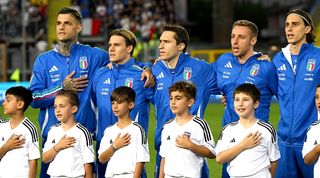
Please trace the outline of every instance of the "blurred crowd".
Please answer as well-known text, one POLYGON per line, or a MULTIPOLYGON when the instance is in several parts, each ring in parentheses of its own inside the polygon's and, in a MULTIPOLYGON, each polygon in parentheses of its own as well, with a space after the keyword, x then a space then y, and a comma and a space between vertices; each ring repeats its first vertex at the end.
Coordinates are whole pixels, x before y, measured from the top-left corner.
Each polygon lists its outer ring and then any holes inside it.
POLYGON ((173 23, 175 22, 175 17, 174 13, 173 0, 72 0, 72 7, 80 11, 84 19, 88 18, 92 20, 92 36, 104 35, 116 28, 124 28, 130 30, 135 33, 138 39, 142 41, 148 41, 151 39, 157 38, 162 25, 168 22, 173 23))
MULTIPOLYGON (((84 19, 90 20, 91 27, 90 31, 93 32, 88 34, 83 33, 82 35, 99 36, 106 36, 107 33, 117 28, 125 28, 134 32, 138 39, 145 42, 158 38, 159 31, 164 23, 175 23, 174 0, 71 0, 71 6, 80 11, 84 19)), ((35 37, 35 41, 46 39, 46 24, 48 0, 0 0, 0 18, 1 22, 0 27, 0 38, 17 37, 21 37, 22 35, 23 27, 25 27, 27 37, 35 37)))
POLYGON ((37 40, 44 37, 44 33, 46 29, 46 25, 47 9, 48 0, 0 0, 0 34, 1 38, 17 37, 21 37, 23 32, 25 28, 27 38, 28 37, 35 37, 37 40))

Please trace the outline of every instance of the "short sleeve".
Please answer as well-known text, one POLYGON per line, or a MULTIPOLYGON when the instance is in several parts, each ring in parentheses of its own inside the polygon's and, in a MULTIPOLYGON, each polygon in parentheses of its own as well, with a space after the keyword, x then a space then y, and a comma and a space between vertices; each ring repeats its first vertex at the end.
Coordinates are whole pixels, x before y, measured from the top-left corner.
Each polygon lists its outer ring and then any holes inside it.
POLYGON ((307 133, 307 136, 306 136, 302 151, 302 154, 303 158, 311 151, 313 150, 316 145, 317 147, 316 140, 317 142, 316 136, 314 133, 313 135, 314 129, 315 131, 314 127, 311 127, 307 133))
POLYGON ((110 127, 108 127, 104 132, 104 134, 100 142, 98 153, 98 154, 100 158, 100 155, 110 147, 112 143, 111 143, 107 141, 111 139, 108 137, 110 135, 108 131, 110 127))
POLYGON ((84 163, 84 164, 89 163, 95 162, 94 161, 94 157, 95 157, 94 153, 93 144, 93 140, 91 135, 88 130, 86 133, 88 134, 83 134, 80 138, 81 149, 82 155, 82 159, 84 163))
POLYGON ((227 134, 226 136, 227 130, 227 128, 226 128, 222 130, 220 134, 220 136, 215 149, 216 154, 220 154, 219 153, 228 149, 229 149, 229 145, 227 141, 226 142, 227 138, 227 134))
POLYGON ((148 144, 147 138, 144 130, 141 126, 140 129, 137 134, 137 162, 148 162, 150 161, 150 157, 149 153, 148 144))
POLYGON ((161 137, 162 142, 160 147, 160 151, 159 153, 161 157, 166 157, 167 154, 166 153, 167 149, 168 151, 167 145, 168 143, 166 138, 167 132, 167 130, 165 126, 162 132, 161 137))
POLYGON ((203 139, 201 139, 202 141, 201 140, 201 145, 207 148, 215 155, 216 155, 215 150, 215 144, 214 140, 212 136, 212 133, 208 124, 206 121, 204 121, 205 125, 204 124, 204 129, 202 129, 203 131, 203 139))
MULTIPOLYGON (((34 140, 30 138, 27 140, 29 140, 28 147, 28 154, 29 160, 33 160, 41 158, 40 157, 39 141, 39 138, 34 139, 34 140)), ((36 135, 38 135, 37 133, 36 135)), ((30 136, 31 138, 31 135, 30 136)))
POLYGON ((274 134, 274 138, 271 134, 271 138, 268 142, 268 155, 271 162, 277 161, 280 157, 280 153, 278 145, 277 133, 275 131, 274 134))
POLYGON ((56 144, 55 141, 54 136, 54 132, 53 134, 54 130, 52 129, 50 129, 48 133, 48 136, 46 141, 44 145, 43 152, 44 153, 48 151, 56 144))

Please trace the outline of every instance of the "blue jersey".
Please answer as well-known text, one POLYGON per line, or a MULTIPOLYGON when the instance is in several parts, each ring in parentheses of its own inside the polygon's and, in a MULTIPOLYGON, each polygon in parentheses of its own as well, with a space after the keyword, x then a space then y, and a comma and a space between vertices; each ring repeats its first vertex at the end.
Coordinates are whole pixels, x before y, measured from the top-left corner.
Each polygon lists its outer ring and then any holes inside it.
POLYGON ((100 68, 95 74, 91 84, 92 88, 91 98, 96 107, 98 111, 97 115, 98 122, 97 137, 97 141, 101 140, 105 129, 110 126, 117 122, 117 118, 112 111, 111 102, 110 98, 112 91, 118 87, 123 86, 127 86, 133 88, 136 94, 135 105, 133 109, 131 110, 130 115, 132 119, 140 124, 145 130, 147 132, 148 128, 149 114, 149 102, 153 95, 153 91, 151 88, 147 88, 143 87, 145 82, 140 80, 143 69, 141 69, 132 57, 129 61, 124 64, 119 65, 113 64, 113 70, 106 67, 100 68))
POLYGON ((259 89, 261 94, 260 99, 259 107, 255 110, 255 116, 259 119, 265 121, 269 120, 270 105, 272 96, 277 94, 277 80, 276 71, 274 65, 270 62, 266 60, 258 60, 257 58, 261 56, 261 54, 255 54, 248 59, 244 64, 240 64, 237 57, 230 53, 226 53, 220 56, 216 62, 212 63, 217 79, 217 84, 219 89, 226 98, 227 102, 222 122, 223 127, 224 126, 239 119, 239 117, 235 111, 234 106, 233 93, 237 86, 244 83, 250 83, 255 85, 259 89))
POLYGON ((154 100, 153 100, 156 112, 156 120, 155 143, 155 147, 159 152, 161 141, 161 134, 162 128, 165 122, 175 117, 175 115, 171 112, 170 108, 170 104, 169 87, 173 84, 178 81, 191 81, 196 87, 196 100, 193 106, 191 107, 190 112, 198 117, 203 118, 205 109, 208 103, 211 94, 215 94, 216 85, 216 81, 214 77, 212 68, 207 62, 193 58, 188 55, 184 54, 180 54, 177 65, 175 69, 169 69, 164 61, 158 61, 152 68, 152 72, 156 79, 155 80, 156 83, 155 88, 154 100))
POLYGON ((314 98, 316 89, 316 87, 320 82, 320 49, 310 44, 303 44, 300 50, 296 66, 294 70, 289 49, 289 45, 280 52, 274 57, 273 62, 277 70, 278 80, 278 96, 280 111, 280 120, 278 126, 278 130, 279 142, 289 145, 303 146, 304 139, 308 128, 317 118, 317 111, 314 98))
MULTIPOLYGON (((33 94, 33 101, 30 105, 34 108, 40 108, 40 112, 38 118, 43 139, 46 140, 47 134, 50 127, 58 123, 54 113, 54 100, 55 96, 63 87, 63 82, 67 75, 68 75, 73 71, 75 71, 74 79, 85 75, 89 81, 92 79, 93 75, 96 70, 109 62, 109 57, 107 52, 99 48, 93 48, 87 45, 77 44, 71 45, 70 56, 66 56, 59 53, 57 49, 53 49, 44 53, 43 53, 36 58, 33 68, 33 72, 29 88, 33 94)), ((79 98, 80 104, 79 109, 75 117, 78 122, 87 128, 90 132, 94 132, 96 128, 96 122, 93 110, 90 103, 89 96, 90 92, 88 86, 84 90, 77 93, 79 98)))

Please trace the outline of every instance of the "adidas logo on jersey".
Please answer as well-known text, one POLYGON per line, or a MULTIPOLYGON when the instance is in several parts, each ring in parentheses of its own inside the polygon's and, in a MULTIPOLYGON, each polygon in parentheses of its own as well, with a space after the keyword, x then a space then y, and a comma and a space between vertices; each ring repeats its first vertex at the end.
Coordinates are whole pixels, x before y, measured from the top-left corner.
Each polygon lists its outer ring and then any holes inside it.
POLYGON ((163 78, 164 78, 164 75, 162 71, 156 78, 158 79, 163 78))
POLYGON ((314 145, 318 145, 317 140, 315 140, 314 145))
POLYGON ((167 138, 167 140, 170 140, 170 134, 167 138))
POLYGON ((232 68, 232 65, 230 61, 223 67, 228 68, 232 68))
POLYGON ((2 137, 2 141, 4 141, 4 137, 2 137))
POLYGON ((277 69, 280 71, 285 71, 286 69, 286 67, 284 63, 283 65, 282 65, 277 69))
POLYGON ((111 138, 109 143, 112 144, 113 142, 111 138))
POLYGON ((108 79, 107 79, 102 83, 105 84, 111 84, 110 79, 109 77, 108 79))
POLYGON ((55 143, 55 139, 54 140, 53 138, 52 143, 55 143))
POLYGON ((49 73, 60 70, 54 65, 54 67, 53 65, 49 71, 49 73))
POLYGON ((230 142, 231 143, 232 143, 236 142, 234 137, 230 142))

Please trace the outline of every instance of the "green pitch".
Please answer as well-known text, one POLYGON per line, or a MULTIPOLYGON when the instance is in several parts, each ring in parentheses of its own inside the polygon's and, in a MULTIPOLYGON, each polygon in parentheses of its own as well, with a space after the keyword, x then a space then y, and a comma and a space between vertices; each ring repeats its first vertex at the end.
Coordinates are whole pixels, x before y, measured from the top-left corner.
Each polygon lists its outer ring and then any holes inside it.
MULTIPOLYGON (((215 142, 218 140, 221 129, 221 120, 223 113, 224 109, 222 105, 220 104, 209 104, 206 110, 205 115, 205 120, 209 123, 215 142)), ((155 119, 153 110, 152 108, 150 117, 149 134, 148 138, 149 142, 150 157, 151 157, 150 163, 147 163, 146 166, 148 177, 152 178, 155 166, 155 153, 153 145, 153 139, 155 127, 155 119)), ((210 174, 212 178, 217 178, 221 177, 221 172, 222 166, 217 164, 214 160, 209 160, 208 163, 209 161, 210 174)), ((277 125, 279 116, 279 109, 277 104, 272 104, 271 108, 270 117, 270 121, 272 125, 277 129, 277 125)), ((36 110, 29 108, 26 113, 26 115, 38 128, 39 135, 40 133, 39 125, 37 120, 38 110, 36 110)), ((0 112, 2 116, 3 114, 3 109, 4 108, 0 107, 0 112)), ((39 174, 40 168, 38 168, 38 176, 39 174)), ((39 160, 38 165, 39 166, 40 165, 40 161, 39 160)), ((5 115, 4 118, 6 118, 5 115)))

